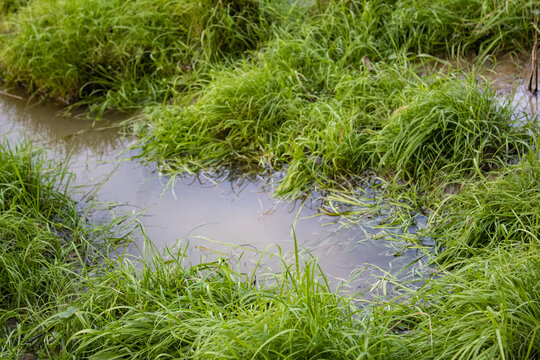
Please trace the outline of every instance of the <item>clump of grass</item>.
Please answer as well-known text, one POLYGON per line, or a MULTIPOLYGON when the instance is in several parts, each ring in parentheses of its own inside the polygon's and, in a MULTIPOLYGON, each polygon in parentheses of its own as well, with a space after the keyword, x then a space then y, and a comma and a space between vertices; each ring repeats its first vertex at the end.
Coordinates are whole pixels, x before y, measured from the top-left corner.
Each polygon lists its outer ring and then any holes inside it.
POLYGON ((503 166, 524 152, 535 136, 527 126, 524 119, 513 119, 513 108, 509 105, 500 103, 495 94, 488 86, 479 86, 473 78, 469 77, 466 81, 456 79, 438 80, 425 86, 418 86, 407 91, 407 104, 395 111, 372 141, 375 148, 375 161, 380 167, 396 173, 406 179, 420 179, 430 183, 435 181, 435 175, 449 175, 456 178, 464 178, 474 173, 478 175, 495 168, 503 166))
POLYGON ((26 146, 11 149, 3 143, 0 147, 0 216, 0 285, 1 292, 0 303, 4 310, 29 307, 46 303, 57 293, 61 293, 66 286, 66 273, 73 271, 67 258, 76 254, 78 245, 68 240, 71 230, 77 227, 77 222, 75 205, 66 195, 62 183, 66 174, 63 170, 51 168, 44 160, 42 156, 37 156, 31 148, 26 146))
POLYGON ((74 298, 74 294, 83 291, 84 282, 81 277, 90 265, 96 263, 98 256, 96 249, 117 245, 122 239, 117 236, 106 237, 109 244, 98 243, 98 239, 103 239, 103 234, 108 231, 107 226, 88 226, 78 212, 76 204, 67 194, 71 176, 62 165, 46 160, 44 153, 27 144, 12 147, 3 142, 0 147, 0 358, 17 358, 15 353, 25 347, 24 340, 21 336, 32 329, 41 329, 39 323, 42 318, 58 312, 58 307, 74 298))
MULTIPOLYGON (((91 267, 80 260, 85 247, 78 240, 85 231, 76 225, 79 218, 62 185, 64 172, 52 171, 26 146, 12 150, 2 146, 0 168, 0 238, 0 305, 0 356, 12 358, 32 356, 47 359, 89 358, 93 359, 120 358, 147 359, 166 355, 182 358, 281 358, 294 359, 317 358, 467 358, 534 359, 540 353, 540 286, 538 242, 534 236, 537 220, 531 212, 535 198, 532 184, 537 183, 538 161, 532 157, 493 183, 505 199, 523 216, 513 218, 501 213, 498 224, 505 222, 504 243, 491 242, 490 251, 480 251, 462 262, 463 256, 443 264, 436 278, 419 280, 424 284, 419 288, 385 278, 386 283, 397 286, 401 295, 390 301, 383 298, 359 308, 352 298, 340 296, 332 290, 313 258, 302 266, 298 257, 292 265, 284 259, 280 273, 238 273, 225 259, 193 266, 185 264, 186 252, 159 254, 152 251, 140 265, 120 256, 91 267)), ((449 227, 457 238, 467 232, 466 226, 449 227)), ((475 207, 472 202, 462 201, 464 210, 475 207)), ((487 195, 486 188, 476 192, 487 195)))
POLYGON ((441 256, 452 261, 477 255, 501 246, 529 246, 534 249, 538 247, 539 243, 538 237, 540 216, 540 208, 538 204, 538 185, 540 181, 540 161, 530 152, 519 164, 509 168, 492 180, 486 180, 470 184, 455 197, 450 197, 438 213, 434 215, 436 224, 430 231, 444 251, 441 256))
MULTIPOLYGON (((132 109, 170 97, 189 88, 215 64, 231 64, 231 60, 246 56, 246 51, 275 46, 277 43, 266 43, 275 33, 289 45, 307 43, 302 50, 335 62, 337 71, 355 68, 365 59, 392 62, 407 55, 427 54, 449 56, 460 56, 474 50, 484 56, 508 49, 520 51, 528 50, 533 29, 531 23, 534 11, 534 0, 492 1, 481 0, 456 2, 443 0, 434 1, 406 0, 390 2, 380 0, 366 2, 332 1, 309 6, 278 1, 264 2, 255 0, 165 1, 158 2, 145 0, 127 2, 122 0, 62 1, 39 0, 28 3, 10 1, 3 4, 5 11, 20 10, 18 14, 9 16, 10 29, 2 37, 3 52, 0 61, 4 78, 11 85, 21 84, 30 92, 60 99, 68 103, 89 104, 100 111, 109 108, 132 109)), ((296 52, 290 66, 306 59, 304 52, 296 52)), ((316 67, 300 73, 309 78, 320 70, 316 67)), ((315 87, 325 86, 319 82, 315 87)))
POLYGON ((370 53, 378 60, 390 61, 396 58, 396 54, 405 54, 415 56, 421 54, 427 54, 443 57, 461 57, 472 53, 479 55, 479 60, 483 60, 489 55, 495 55, 503 51, 526 53, 531 48, 534 31, 533 21, 536 2, 531 0, 496 1, 478 0, 470 1, 466 0, 454 1, 399 0, 390 2, 384 1, 357 2, 351 1, 337 1, 319 2, 319 17, 323 23, 332 24, 333 28, 352 29, 339 31, 357 31, 360 36, 350 42, 371 49, 370 53), (332 20, 347 13, 349 21, 332 22, 332 20))
POLYGON ((412 76, 410 68, 377 66, 377 71, 373 73, 366 68, 352 73, 343 71, 338 73, 342 80, 332 81, 336 86, 324 92, 317 91, 312 76, 302 74, 304 68, 309 73, 309 64, 313 64, 329 74, 333 64, 321 64, 317 56, 306 62, 305 67, 291 66, 281 59, 283 54, 268 54, 260 63, 249 64, 233 72, 225 71, 216 73, 212 83, 207 86, 195 104, 181 105, 165 105, 153 107, 146 115, 151 125, 139 134, 143 136, 141 156, 148 160, 156 161, 162 165, 163 170, 172 173, 182 171, 194 172, 202 168, 239 165, 243 167, 281 169, 287 165, 287 177, 279 191, 286 195, 297 195, 316 182, 324 183, 341 174, 365 169, 368 158, 361 147, 367 140, 368 132, 379 128, 382 121, 401 100, 398 89, 408 82, 406 76, 412 76))
POLYGON ((0 4, 0 17, 2 17, 10 13, 18 11, 21 8, 27 5, 32 1, 30 0, 3 0, 0 4))
MULTIPOLYGON (((83 295, 73 306, 76 311, 67 319, 52 317, 45 321, 46 326, 58 332, 69 330, 63 337, 69 339, 57 358, 83 357, 100 358, 128 357, 135 359, 155 358, 164 355, 183 358, 226 358, 243 359, 247 357, 270 358, 343 357, 347 353, 360 353, 364 347, 362 331, 355 328, 352 315, 356 310, 350 303, 331 292, 320 280, 311 277, 318 272, 312 267, 298 278, 293 268, 285 268, 285 273, 276 276, 276 283, 258 289, 247 275, 235 273, 224 260, 185 268, 179 258, 166 260, 156 257, 153 266, 144 266, 141 273, 128 264, 117 264, 114 270, 91 282, 87 297, 83 295), (356 336, 343 336, 343 330, 349 335, 356 336)), ((50 346, 49 351, 56 353, 54 346, 50 346)))
MULTIPOLYGON (((465 265, 447 272, 444 267, 438 270, 438 276, 427 281, 418 289, 406 288, 403 284, 395 283, 404 294, 389 302, 377 302, 370 316, 384 331, 386 340, 395 339, 403 351, 383 354, 390 358, 402 356, 411 358, 428 359, 535 359, 540 353, 540 324, 539 320, 540 288, 540 262, 537 251, 526 247, 502 248, 469 259, 465 265)), ((375 357, 382 353, 373 353, 375 357)), ((393 279, 385 279, 391 283, 393 279)))
POLYGON ((67 103, 94 104, 99 110, 116 107, 124 110, 138 108, 147 103, 159 101, 167 96, 191 87, 201 72, 205 72, 210 63, 230 60, 241 55, 247 50, 256 49, 262 41, 270 36, 271 13, 263 11, 263 6, 256 1, 246 0, 214 1, 150 1, 146 0, 128 1, 119 0, 111 1, 96 0, 88 1, 55 1, 43 0, 34 2, 11 19, 13 31, 3 37, 4 50, 0 58, 1 67, 8 83, 23 85, 28 91, 63 100, 67 103))
POLYGON ((21 145, 14 148, 2 142, 0 146, 0 349, 0 357, 17 358, 11 351, 11 343, 22 341, 18 334, 38 325, 40 316, 54 312, 59 299, 80 289, 76 273, 83 268, 83 261, 89 253, 86 238, 89 234, 84 228, 77 213, 76 204, 65 194, 70 179, 64 168, 45 160, 44 154, 28 145, 21 145))
POLYGON ((535 127, 522 118, 516 119, 509 104, 500 102, 488 85, 479 85, 471 75, 466 81, 443 74, 420 78, 415 67, 406 64, 389 66, 382 64, 363 65, 357 70, 343 70, 338 63, 304 49, 300 44, 286 42, 253 62, 231 72, 227 70, 216 73, 194 104, 164 105, 154 107, 145 115, 150 126, 139 132, 142 137, 142 158, 160 163, 165 173, 194 172, 204 168, 240 165, 245 168, 285 170, 285 176, 277 191, 278 195, 294 197, 313 187, 335 187, 367 171, 393 174, 404 180, 420 181, 419 187, 426 189, 438 181, 458 181, 505 165, 523 153, 534 139, 535 127))

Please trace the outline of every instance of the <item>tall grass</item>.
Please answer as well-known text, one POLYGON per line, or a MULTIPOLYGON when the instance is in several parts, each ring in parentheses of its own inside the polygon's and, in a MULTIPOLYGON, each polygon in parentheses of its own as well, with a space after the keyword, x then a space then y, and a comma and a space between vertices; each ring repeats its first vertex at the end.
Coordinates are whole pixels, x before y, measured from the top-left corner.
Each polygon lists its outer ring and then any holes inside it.
POLYGON ((388 39, 394 46, 404 48, 413 53, 423 53, 437 55, 446 54, 452 56, 459 56, 471 53, 479 55, 481 59, 500 52, 527 52, 531 47, 531 37, 535 30, 532 21, 535 9, 535 1, 523 1, 519 0, 507 1, 462 0, 456 1, 447 0, 435 1, 413 0, 403 0, 396 2, 394 11, 388 24, 388 39))
MULTIPOLYGON (((303 51, 295 54, 299 59, 289 59, 294 62, 312 53, 337 62, 336 70, 356 68, 364 56, 374 61, 392 62, 404 56, 412 57, 425 54, 447 57, 463 56, 472 52, 480 54, 480 58, 506 51, 529 51, 534 30, 532 23, 535 0, 489 1, 406 0, 396 1, 331 1, 314 4, 292 3, 279 0, 177 1, 118 0, 66 1, 38 0, 27 3, 9 1, 3 3, 3 13, 20 10, 6 17, 10 27, 1 38, 3 49, 0 64, 5 81, 12 85, 22 85, 30 92, 62 100, 67 103, 90 104, 101 110, 114 107, 126 110, 140 107, 182 93, 205 75, 216 64, 231 64, 231 60, 249 57, 248 51, 268 50, 277 43, 266 43, 275 36, 289 43, 306 43, 303 51)), ((311 72, 319 71, 316 65, 311 72)))
POLYGON ((495 93, 487 86, 479 86, 471 75, 466 81, 438 79, 429 85, 414 87, 407 95, 407 104, 394 112, 373 140, 377 161, 381 167, 397 173, 408 179, 421 179, 431 183, 435 181, 433 174, 444 174, 459 178, 463 178, 474 173, 478 175, 508 163, 524 152, 534 139, 534 126, 529 129, 526 125, 526 119, 516 119, 511 106, 497 99, 495 93))
POLYGON ((503 247, 524 246, 537 250, 539 245, 538 234, 540 210, 537 199, 540 170, 540 163, 533 153, 529 153, 525 159, 518 164, 507 169, 493 180, 474 183, 470 184, 455 197, 450 197, 438 213, 434 215, 435 225, 430 231, 444 250, 442 256, 453 261, 481 254, 494 248, 503 247))
MULTIPOLYGON (((537 241, 523 241, 518 230, 508 233, 513 240, 499 246, 492 240, 488 251, 478 251, 463 262, 462 256, 442 264, 435 278, 419 278, 409 285, 386 275, 382 281, 396 288, 396 297, 369 301, 341 296, 333 291, 313 258, 303 263, 297 258, 293 263, 283 260, 280 273, 265 273, 259 268, 247 274, 236 271, 234 265, 223 259, 194 266, 188 265, 185 251, 157 254, 149 244, 149 256, 138 265, 121 256, 91 263, 84 261, 85 228, 78 226, 81 221, 65 191, 65 172, 49 166, 27 147, 11 149, 5 146, 0 149, 0 195, 2 210, 0 214, 0 286, 0 356, 4 358, 36 357, 42 359, 186 358, 341 359, 419 358, 424 359, 472 358, 483 359, 534 359, 540 354, 540 269, 537 241)), ((529 170, 539 162, 531 157, 528 163, 509 171, 507 178, 492 181, 491 187, 523 189, 537 180, 529 170)), ((534 217, 517 226, 532 234, 535 230, 534 217)), ((504 212, 494 212, 492 216, 512 227, 504 212)), ((455 236, 464 236, 466 228, 448 227, 455 236)), ((473 222, 483 222, 482 215, 468 215, 473 222)), ((530 205, 515 209, 528 216, 530 205)), ((509 194, 516 202, 504 202, 510 208, 519 202, 515 195, 509 194)), ((535 201, 526 190, 523 200, 535 201)))
POLYGON ((1 143, 0 149, 0 353, 2 358, 17 358, 11 352, 9 343, 24 341, 17 334, 39 327, 40 317, 56 313, 59 305, 72 300, 75 293, 83 291, 80 275, 99 258, 96 254, 96 250, 116 245, 121 239, 114 235, 106 237, 109 244, 99 243, 110 225, 89 227, 77 209, 77 205, 67 194, 71 176, 62 165, 46 160, 44 153, 27 144, 12 147, 5 143, 1 143))
POLYGON ((6 15, 10 14, 10 13, 18 11, 21 8, 27 5, 32 1, 30 0, 3 0, 0 4, 0 19, 6 15))
POLYGON ((449 272, 443 272, 442 276, 427 283, 424 288, 412 295, 405 304, 397 306, 397 313, 401 315, 397 320, 394 329, 402 334, 409 334, 415 357, 434 359, 535 359, 540 353, 540 322, 539 318, 540 290, 539 284, 540 266, 537 246, 534 250, 526 247, 492 249, 491 251, 470 259, 459 268, 449 272))
POLYGON ((11 18, 13 32, 3 36, 3 50, 0 60, 6 80, 12 84, 22 84, 29 92, 41 94, 62 100, 67 103, 77 102, 94 104, 101 110, 114 107, 126 110, 139 107, 150 102, 155 102, 193 85, 200 72, 204 72, 210 63, 229 60, 249 49, 256 49, 261 42, 270 36, 271 13, 265 12, 258 2, 249 0, 227 1, 126 1, 122 0, 62 1, 37 0, 11 18))
MULTIPOLYGON (((23 145, 12 150, 3 143, 0 147, 0 182, 1 186, 0 209, 0 271, 1 307, 5 310, 29 307, 39 304, 47 303, 53 293, 61 293, 66 286, 65 277, 58 274, 74 270, 71 266, 66 265, 68 257, 75 255, 79 244, 75 245, 78 239, 71 239, 71 230, 77 228, 77 221, 75 205, 66 195, 62 183, 65 179, 66 173, 60 170, 51 168, 43 159, 35 154, 31 148, 23 145)), ((72 260, 78 260, 76 255, 72 260)))
POLYGON ((305 52, 302 61, 294 58, 284 61, 284 52, 267 53, 257 62, 236 70, 216 73, 212 81, 201 93, 195 104, 154 106, 146 115, 150 126, 140 131, 143 158, 160 163, 165 172, 193 172, 203 168, 239 165, 250 169, 263 168, 285 170, 285 176, 278 191, 280 195, 294 197, 314 186, 321 188, 334 187, 367 171, 374 171, 419 183, 425 189, 437 182, 464 179, 502 166, 514 160, 526 150, 535 137, 536 127, 525 119, 513 117, 510 103, 501 104, 489 86, 477 84, 472 75, 466 81, 442 74, 421 78, 414 67, 405 64, 389 66, 377 64, 354 71, 336 71, 336 63, 305 52), (310 68, 318 68, 314 76, 310 68))

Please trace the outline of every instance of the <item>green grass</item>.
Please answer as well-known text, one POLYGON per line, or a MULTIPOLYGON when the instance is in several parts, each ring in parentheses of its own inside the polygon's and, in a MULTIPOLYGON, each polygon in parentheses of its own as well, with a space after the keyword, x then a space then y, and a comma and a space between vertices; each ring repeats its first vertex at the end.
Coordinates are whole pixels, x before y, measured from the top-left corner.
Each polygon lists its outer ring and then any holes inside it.
MULTIPOLYGON (((0 196, 2 206, 0 232, 3 241, 0 250, 1 297, 0 324, 0 354, 1 358, 37 357, 41 359, 145 359, 163 357, 194 359, 205 358, 316 359, 449 359, 535 359, 540 353, 540 267, 537 240, 524 239, 522 233, 536 231, 534 217, 526 217, 534 201, 529 190, 537 181, 530 169, 537 169, 538 160, 531 157, 501 179, 485 180, 484 186, 494 190, 524 189, 522 198, 510 193, 515 202, 503 202, 510 209, 523 202, 516 210, 524 215, 519 230, 508 233, 506 242, 492 241, 484 246, 490 251, 478 251, 464 261, 447 247, 452 259, 440 264, 435 277, 419 277, 407 283, 386 275, 381 279, 396 295, 392 298, 381 297, 368 301, 360 294, 349 298, 333 291, 315 259, 284 261, 278 273, 255 269, 248 273, 237 272, 233 264, 223 259, 192 266, 183 251, 158 254, 148 242, 146 260, 138 265, 121 255, 115 259, 93 252, 90 257, 84 255, 95 243, 90 235, 93 227, 84 223, 66 194, 66 171, 47 162, 29 147, 10 148, 4 145, 1 149, 0 196)), ((497 210, 491 216, 509 228, 518 221, 497 210)), ((446 227, 453 237, 467 236, 467 228, 446 227)), ((467 217, 478 224, 485 220, 478 213, 467 217)), ((475 208, 470 203, 463 208, 475 208)))
POLYGON ((472 76, 465 80, 449 79, 438 80, 426 86, 418 86, 407 93, 406 105, 396 110, 373 140, 376 159, 380 167, 396 173, 407 179, 421 179, 431 183, 436 181, 433 174, 464 178, 472 173, 481 174, 510 162, 525 151, 534 138, 534 124, 530 130, 526 125, 526 119, 515 119, 513 108, 507 103, 501 103, 489 86, 476 85, 476 81, 472 76))
POLYGON ((491 1, 485 0, 463 1, 421 1, 413 0, 391 1, 322 1, 315 3, 291 3, 278 0, 176 1, 119 0, 65 1, 40 0, 29 2, 11 1, 2 2, 2 11, 6 16, 7 27, 0 39, 4 49, 0 61, 4 82, 12 86, 21 85, 30 93, 57 99, 67 103, 88 104, 99 113, 109 108, 133 109, 184 93, 205 77, 213 66, 231 65, 235 59, 248 59, 251 51, 268 51, 277 44, 268 40, 278 37, 286 42, 306 43, 305 52, 295 54, 300 60, 311 51, 337 62, 336 70, 344 70, 357 66, 365 55, 373 61, 393 62, 400 57, 428 54, 446 57, 458 57, 473 53, 481 54, 480 59, 502 52, 527 52, 532 47, 534 0, 491 1))
POLYGON ((386 275, 379 281, 393 288, 394 297, 343 296, 334 291, 314 259, 283 263, 277 274, 254 268, 249 274, 238 272, 227 259, 191 266, 184 251, 159 254, 152 250, 144 262, 135 265, 122 255, 112 258, 103 246, 112 246, 124 237, 109 232, 119 220, 97 226, 89 224, 68 195, 69 173, 28 146, 0 146, 0 358, 89 359, 217 358, 244 359, 534 359, 540 356, 540 267, 538 233, 540 164, 537 155, 538 126, 527 117, 517 117, 509 102, 499 101, 488 84, 479 84, 475 76, 447 69, 445 73, 428 70, 422 59, 455 61, 477 54, 476 63, 501 52, 526 52, 532 46, 534 1, 443 1, 323 1, 293 4, 277 1, 102 1, 35 0, 31 2, 3 2, 0 66, 4 83, 22 87, 34 94, 90 107, 97 115, 109 108, 144 110, 132 124, 140 137, 141 159, 156 163, 168 174, 231 167, 247 171, 283 171, 277 195, 294 198, 313 190, 329 190, 349 206, 361 201, 338 190, 354 188, 366 175, 383 180, 374 191, 382 198, 364 202, 357 214, 378 214, 391 207, 386 226, 409 223, 418 210, 433 211, 427 228, 416 236, 402 234, 432 260, 434 276, 423 273, 409 283, 386 275), (431 249, 422 244, 425 235, 436 243, 431 249))
POLYGON ((69 104, 90 105, 89 111, 98 117, 108 108, 131 110, 143 108, 144 115, 136 126, 141 137, 142 159, 158 163, 169 174, 211 168, 238 166, 247 171, 266 169, 286 171, 277 195, 294 198, 313 188, 333 189, 368 171, 413 182, 423 179, 420 189, 430 187, 433 182, 457 181, 506 164, 525 150, 537 130, 511 125, 509 104, 499 105, 492 90, 455 69, 453 74, 439 74, 422 65, 423 59, 457 61, 476 52, 478 64, 502 52, 526 52, 532 46, 534 1, 445 1, 326 1, 290 3, 277 0, 195 1, 62 1, 38 0, 6 17, 9 30, 0 40, 5 50, 0 56, 0 67, 6 84, 23 86, 33 94, 59 99, 69 104), (442 179, 452 173, 453 179, 442 179))
POLYGON ((249 50, 256 50, 260 43, 270 36, 272 14, 263 10, 263 6, 252 0, 222 1, 127 1, 123 0, 61 1, 42 0, 34 2, 10 18, 11 31, 2 38, 3 51, 0 61, 5 79, 9 84, 22 84, 28 92, 59 99, 67 103, 90 104, 101 111, 109 108, 134 109, 151 102, 155 102, 191 87, 201 72, 205 72, 210 63, 231 60, 249 50))
POLYGON ((52 294, 61 293, 66 286, 65 276, 58 276, 63 273, 73 271, 73 266, 68 265, 67 258, 73 256, 73 262, 78 260, 77 250, 82 250, 77 239, 70 239, 73 229, 78 228, 75 204, 67 198, 62 182, 67 182, 66 174, 52 168, 38 156, 27 146, 11 149, 1 144, 0 151, 0 182, 1 186, 0 215, 0 286, 1 290, 0 305, 5 310, 28 307, 48 303, 52 294))
POLYGON ((97 249, 113 246, 121 240, 111 236, 107 237, 108 245, 98 241, 107 227, 89 227, 77 209, 76 203, 69 198, 67 194, 71 176, 63 166, 46 160, 43 152, 24 144, 14 147, 1 143, 0 151, 0 348, 4 348, 6 340, 10 339, 16 329, 23 330, 37 326, 37 316, 56 312, 59 300, 64 301, 76 291, 82 291, 79 274, 95 261, 97 249))
POLYGON ((417 75, 415 68, 407 65, 374 65, 371 71, 366 68, 355 71, 336 71, 334 63, 323 62, 317 56, 305 61, 308 65, 299 65, 291 61, 282 61, 283 53, 270 53, 258 63, 247 65, 233 72, 226 70, 215 74, 213 81, 201 92, 196 104, 180 105, 161 105, 150 108, 145 115, 150 126, 140 129, 142 156, 146 161, 158 162, 167 173, 190 172, 221 166, 238 166, 252 170, 263 169, 285 170, 285 176, 277 193, 283 196, 295 197, 315 186, 322 189, 339 187, 338 183, 349 180, 369 170, 421 183, 421 187, 427 188, 439 182, 469 178, 500 167, 518 158, 535 139, 536 127, 523 118, 513 119, 513 110, 509 103, 500 103, 489 86, 477 84, 471 75, 466 81, 442 74, 422 78, 417 75), (327 84, 334 86, 322 93, 309 77, 300 72, 318 66, 317 75, 328 74, 327 84))
MULTIPOLYGON (((536 125, 529 126, 524 119, 513 119, 510 103, 500 104, 491 88, 476 81, 476 72, 466 75, 450 66, 446 73, 438 73, 421 64, 419 53, 458 57, 466 55, 472 47, 481 52, 492 54, 508 46, 509 37, 525 49, 528 45, 525 40, 502 32, 516 28, 526 34, 532 31, 527 25, 533 13, 531 2, 498 4, 476 1, 457 11, 452 2, 417 3, 372 1, 368 2, 330 2, 308 16, 303 26, 276 30, 275 40, 266 43, 265 52, 235 66, 213 71, 211 78, 193 97, 148 107, 137 129, 141 139, 142 159, 157 163, 169 174, 232 166, 254 171, 262 169, 284 170, 285 177, 277 191, 279 196, 296 197, 314 187, 320 189, 335 188, 368 171, 415 183, 421 179, 420 192, 444 182, 459 181, 508 164, 523 153, 536 136, 536 125), (431 33, 442 34, 440 38, 448 40, 448 33, 455 33, 460 39, 452 42, 456 49, 448 48, 449 44, 433 39, 431 33), (394 33, 407 37, 407 41, 387 38, 394 33), (418 19, 406 12, 418 5, 418 19), (488 27, 484 30, 472 29, 470 25, 488 27), (415 46, 416 41, 425 45, 425 50, 415 46)), ((515 44, 510 46, 517 50, 522 48, 515 44)))
POLYGON ((4 17, 6 15, 17 11, 21 8, 27 5, 32 1, 30 0, 3 0, 0 4, 0 18, 4 17))
POLYGON ((538 204, 538 187, 540 180, 540 163, 534 155, 530 153, 523 161, 516 165, 508 168, 493 180, 471 183, 457 195, 448 199, 439 212, 433 215, 435 224, 430 235, 435 237, 440 245, 445 250, 441 255, 454 261, 483 253, 497 247, 527 246, 533 249, 537 249, 540 243, 538 238, 540 215, 540 208, 538 204))
POLYGON ((512 248, 493 248, 480 256, 472 258, 461 267, 450 272, 442 272, 443 276, 428 282, 426 286, 416 293, 404 304, 399 304, 397 312, 401 317, 396 323, 394 330, 400 331, 401 336, 411 336, 414 357, 424 359, 534 359, 540 354, 540 305, 540 266, 537 245, 534 249, 524 246, 512 248))

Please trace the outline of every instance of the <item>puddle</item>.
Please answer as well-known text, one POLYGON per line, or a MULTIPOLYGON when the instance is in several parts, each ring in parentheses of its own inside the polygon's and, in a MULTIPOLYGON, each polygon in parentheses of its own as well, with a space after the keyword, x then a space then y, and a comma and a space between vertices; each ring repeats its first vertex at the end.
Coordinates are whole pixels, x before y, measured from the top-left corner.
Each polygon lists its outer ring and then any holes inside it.
MULTIPOLYGON (((316 204, 280 201, 272 197, 273 183, 260 179, 213 179, 209 176, 185 177, 175 182, 173 191, 164 189, 167 181, 153 168, 128 159, 135 153, 125 153, 130 141, 121 137, 112 120, 95 124, 85 119, 59 117, 57 107, 49 105, 29 105, 23 101, 0 95, 0 133, 13 143, 26 138, 46 148, 50 157, 62 161, 69 161, 69 168, 75 175, 75 186, 83 186, 83 191, 75 196, 76 201, 83 199, 93 190, 97 201, 126 204, 119 209, 126 211, 144 211, 141 221, 149 238, 158 250, 177 247, 182 248, 189 244, 188 253, 192 262, 196 263, 205 258, 226 257, 237 260, 241 268, 250 271, 259 257, 258 252, 279 253, 291 258, 295 247, 292 229, 294 223, 296 240, 305 257, 311 255, 319 258, 319 263, 325 274, 335 284, 350 278, 351 274, 358 274, 350 290, 365 290, 375 279, 371 276, 386 271, 397 272, 415 258, 415 251, 409 250, 398 257, 393 256, 399 251, 400 243, 372 240, 373 235, 381 231, 366 223, 361 226, 345 227, 336 222, 336 218, 319 215, 316 204)), ((264 266, 277 268, 278 259, 265 257, 264 266)), ((142 249, 144 241, 142 235, 137 241, 137 246, 142 249)), ((127 250, 133 254, 138 254, 136 247, 127 250)))

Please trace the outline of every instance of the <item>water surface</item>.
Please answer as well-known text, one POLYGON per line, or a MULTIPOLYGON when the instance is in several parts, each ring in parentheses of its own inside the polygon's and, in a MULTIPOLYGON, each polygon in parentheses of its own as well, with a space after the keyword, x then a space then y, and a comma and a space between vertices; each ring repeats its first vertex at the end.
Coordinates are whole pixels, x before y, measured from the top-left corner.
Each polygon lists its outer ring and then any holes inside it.
MULTIPOLYGON (((259 258, 260 252, 281 254, 290 258, 295 246, 294 237, 304 257, 317 256, 325 274, 336 283, 350 278, 351 274, 361 274, 351 287, 364 287, 375 280, 371 275, 389 271, 399 271, 417 255, 411 250, 402 254, 401 244, 372 240, 373 235, 381 232, 373 224, 365 223, 360 226, 342 226, 337 218, 320 215, 315 200, 286 202, 271 197, 274 186, 272 179, 252 178, 216 178, 210 174, 182 177, 175 182, 173 188, 166 189, 168 178, 162 177, 154 167, 142 165, 131 158, 136 153, 127 150, 133 139, 122 137, 117 126, 118 120, 113 116, 108 120, 95 123, 82 117, 64 117, 59 115, 59 109, 53 105, 39 105, 0 95, 0 132, 12 143, 26 138, 47 149, 50 157, 56 160, 68 162, 69 168, 75 175, 75 186, 83 186, 73 195, 77 201, 91 198, 95 201, 126 205, 114 208, 118 211, 143 211, 141 221, 149 238, 158 250, 183 248, 188 244, 188 253, 194 263, 206 258, 226 257, 240 260, 240 266, 248 272, 259 258)), ((262 263, 271 266, 280 262, 267 256, 262 263)), ((135 240, 139 248, 143 246, 144 238, 140 236, 135 240)), ((139 254, 134 246, 128 250, 134 254, 139 254)))

